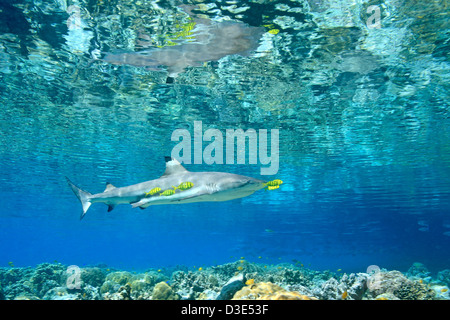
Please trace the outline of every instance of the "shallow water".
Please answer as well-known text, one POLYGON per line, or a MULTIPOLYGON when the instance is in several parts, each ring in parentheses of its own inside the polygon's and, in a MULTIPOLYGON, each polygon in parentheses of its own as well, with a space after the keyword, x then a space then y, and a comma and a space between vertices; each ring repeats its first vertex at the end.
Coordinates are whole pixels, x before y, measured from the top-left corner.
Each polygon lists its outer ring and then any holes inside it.
MULTIPOLYGON (((192 18, 174 1, 45 1, 0 1, 0 265, 26 266, 55 261, 68 265, 104 264, 133 271, 175 265, 206 266, 226 263, 243 257, 250 261, 272 263, 298 261, 316 270, 365 271, 369 265, 405 270, 417 260, 435 272, 450 267, 450 141, 448 1, 421 2, 396 0, 374 1, 235 1, 234 6, 223 2, 191 1, 202 4, 192 11, 204 21, 233 21, 239 32, 264 28, 263 36, 246 38, 250 52, 223 51, 218 55, 201 54, 185 63, 181 72, 169 75, 170 65, 137 66, 104 59, 109 53, 145 54, 145 49, 160 52, 191 43, 192 18), (144 211, 121 205, 108 214, 105 205, 94 204, 81 222, 78 217, 82 207, 67 185, 65 175, 90 193, 103 192, 106 181, 120 187, 157 178, 164 172, 164 156, 170 155, 177 142, 170 141, 174 129, 186 129, 193 135, 195 121, 202 121, 203 131, 216 127, 225 135, 225 129, 279 129, 279 170, 275 175, 261 176, 261 164, 214 164, 185 164, 187 170, 232 172, 266 180, 281 179, 285 182, 277 191, 259 191, 249 197, 228 202, 149 207, 144 211), (369 4, 379 8, 379 21, 367 13, 369 4)), ((200 40, 204 52, 229 43, 214 40, 212 48, 200 40)))

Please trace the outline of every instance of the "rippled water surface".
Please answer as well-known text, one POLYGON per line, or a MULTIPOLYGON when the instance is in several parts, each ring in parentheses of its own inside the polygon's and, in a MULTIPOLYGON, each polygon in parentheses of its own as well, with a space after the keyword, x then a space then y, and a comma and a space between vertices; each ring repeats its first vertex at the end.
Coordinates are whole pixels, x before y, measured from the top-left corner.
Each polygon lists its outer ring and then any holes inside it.
POLYGON ((404 269, 417 260, 436 270, 450 267, 450 208, 449 1, 384 0, 223 1, 33 0, 0 0, 0 265, 25 266, 55 260, 71 265, 103 263, 130 269, 175 265, 209 265, 234 261, 241 257, 258 262, 299 261, 314 268, 365 271, 368 265, 404 269), (105 205, 94 204, 81 222, 78 217, 82 207, 67 185, 65 175, 90 193, 103 192, 106 181, 120 187, 157 178, 164 172, 164 156, 170 155, 177 142, 170 140, 174 129, 186 129, 194 136, 194 121, 201 121, 203 130, 250 129, 279 130, 279 170, 275 176, 261 176, 262 163, 228 164, 185 164, 192 171, 226 171, 269 180, 277 178, 285 182, 278 190, 258 192, 241 200, 152 207, 142 210, 120 205, 108 214, 105 205))

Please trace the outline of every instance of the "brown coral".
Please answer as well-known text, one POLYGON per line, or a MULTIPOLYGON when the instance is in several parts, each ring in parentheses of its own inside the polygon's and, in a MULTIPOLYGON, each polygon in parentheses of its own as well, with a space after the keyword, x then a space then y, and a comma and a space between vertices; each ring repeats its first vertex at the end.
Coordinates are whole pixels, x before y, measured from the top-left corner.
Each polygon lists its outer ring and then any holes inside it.
POLYGON ((288 291, 279 286, 274 284, 270 282, 260 282, 245 287, 234 294, 233 300, 317 300, 317 298, 303 295, 295 291, 288 291))
POLYGON ((177 294, 173 292, 172 288, 165 282, 161 282, 157 284, 156 284, 153 291, 152 299, 155 300, 178 300, 178 296, 177 294))

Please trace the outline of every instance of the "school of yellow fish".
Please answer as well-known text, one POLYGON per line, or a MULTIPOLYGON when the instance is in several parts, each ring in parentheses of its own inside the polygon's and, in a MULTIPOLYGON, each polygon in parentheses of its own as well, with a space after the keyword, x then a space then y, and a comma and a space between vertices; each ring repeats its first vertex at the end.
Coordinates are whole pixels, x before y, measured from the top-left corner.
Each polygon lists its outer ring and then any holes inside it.
MULTIPOLYGON (((169 189, 162 191, 162 189, 158 187, 155 187, 145 194, 146 197, 155 196, 153 195, 159 194, 159 196, 170 196, 174 194, 176 190, 179 190, 184 191, 189 189, 193 187, 195 185, 191 182, 187 181, 182 183, 178 186, 172 186, 173 189, 169 189)), ((283 182, 283 181, 279 179, 275 179, 266 183, 266 190, 274 190, 279 188, 279 187, 283 182)))

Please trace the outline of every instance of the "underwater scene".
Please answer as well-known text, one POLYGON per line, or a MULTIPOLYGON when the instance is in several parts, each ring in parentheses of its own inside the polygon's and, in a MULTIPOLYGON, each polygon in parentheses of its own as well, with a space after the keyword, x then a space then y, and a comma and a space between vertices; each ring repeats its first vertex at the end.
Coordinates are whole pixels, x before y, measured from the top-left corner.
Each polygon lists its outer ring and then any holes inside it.
POLYGON ((0 300, 450 300, 450 2, 446 0, 249 0, 0 0, 0 300))

